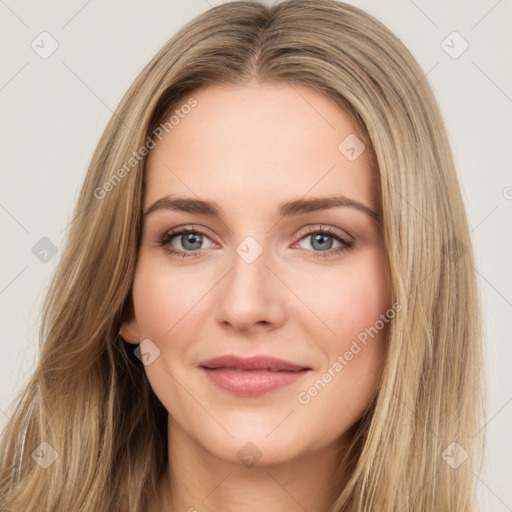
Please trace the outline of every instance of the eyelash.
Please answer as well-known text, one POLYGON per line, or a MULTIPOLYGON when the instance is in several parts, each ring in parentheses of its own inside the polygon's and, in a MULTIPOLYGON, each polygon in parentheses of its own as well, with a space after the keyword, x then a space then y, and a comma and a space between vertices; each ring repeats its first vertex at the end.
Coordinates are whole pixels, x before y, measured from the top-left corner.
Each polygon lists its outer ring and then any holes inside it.
MULTIPOLYGON (((161 237, 157 239, 156 246, 164 247, 168 254, 184 258, 192 258, 202 256, 202 251, 182 251, 176 250, 170 246, 171 241, 178 236, 191 233, 196 234, 200 234, 209 238, 205 232, 197 228, 177 228, 166 233, 161 237)), ((324 258, 340 254, 344 251, 351 249, 355 243, 345 239, 332 229, 328 227, 321 228, 308 228, 299 241, 313 234, 321 234, 331 236, 340 242, 342 246, 335 249, 324 251, 313 251, 313 258, 324 258)))

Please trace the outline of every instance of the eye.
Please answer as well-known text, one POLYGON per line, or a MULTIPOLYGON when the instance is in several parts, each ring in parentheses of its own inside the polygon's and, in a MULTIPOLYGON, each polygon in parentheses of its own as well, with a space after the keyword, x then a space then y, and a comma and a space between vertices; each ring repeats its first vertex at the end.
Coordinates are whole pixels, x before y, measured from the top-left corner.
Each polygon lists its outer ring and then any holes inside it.
POLYGON ((327 257, 339 254, 353 247, 354 243, 342 234, 329 227, 314 227, 308 229, 305 236, 302 237, 301 240, 309 240, 313 251, 313 257, 327 257), (337 243, 339 247, 332 248, 337 243))
POLYGON ((200 250, 211 246, 211 240, 207 237, 207 235, 197 228, 179 228, 166 233, 162 237, 157 240, 157 245, 165 248, 167 253, 185 258, 201 256, 200 250), (201 247, 205 239, 210 241, 210 245, 205 247, 201 247))
MULTIPOLYGON (((201 249, 205 249, 213 245, 210 239, 201 229, 193 227, 182 227, 168 232, 158 239, 156 245, 164 247, 167 253, 171 255, 183 258, 191 258, 203 255, 201 249), (202 246, 205 240, 209 241, 208 246, 202 246)), ((322 258, 337 255, 353 247, 354 243, 345 236, 333 229, 328 227, 313 227, 306 230, 306 234, 301 237, 300 241, 306 240, 310 240, 311 249, 313 257, 318 257, 322 258), (335 244, 339 245, 333 249, 335 244)))

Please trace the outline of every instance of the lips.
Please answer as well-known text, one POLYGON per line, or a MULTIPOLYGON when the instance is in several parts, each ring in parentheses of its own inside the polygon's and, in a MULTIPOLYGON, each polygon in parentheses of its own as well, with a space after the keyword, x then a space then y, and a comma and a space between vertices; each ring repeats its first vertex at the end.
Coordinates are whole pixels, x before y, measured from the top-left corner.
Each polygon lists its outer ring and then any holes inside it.
POLYGON ((294 371, 309 370, 309 367, 298 364, 288 361, 268 356, 255 356, 248 358, 243 358, 233 355, 223 355, 215 358, 200 362, 198 366, 208 369, 217 369, 221 368, 225 369, 236 370, 254 371, 258 370, 278 372, 281 371, 294 371))
POLYGON ((198 366, 213 384, 225 391, 244 397, 260 395, 290 385, 299 380, 308 373, 311 368, 288 361, 267 356, 256 356, 248 358, 243 358, 232 355, 226 355, 200 362, 198 366))

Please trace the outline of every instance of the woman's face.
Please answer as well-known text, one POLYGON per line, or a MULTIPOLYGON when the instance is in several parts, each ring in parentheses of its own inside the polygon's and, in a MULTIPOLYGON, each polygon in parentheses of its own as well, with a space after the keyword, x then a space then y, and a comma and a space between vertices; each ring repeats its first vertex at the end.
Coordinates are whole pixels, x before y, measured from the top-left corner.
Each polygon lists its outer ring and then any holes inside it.
POLYGON ((274 464, 336 445, 363 413, 370 401, 383 360, 387 325, 391 316, 383 244, 375 211, 368 155, 349 117, 326 98, 308 87, 284 84, 250 85, 240 86, 215 85, 199 90, 182 102, 194 107, 179 109, 171 128, 148 154, 143 234, 133 286, 134 315, 123 324, 123 335, 130 343, 140 343, 146 372, 155 393, 170 414, 170 427, 182 431, 193 444, 224 460, 242 464, 274 464), (239 360, 218 363, 225 368, 206 369, 204 361, 230 354, 244 359, 259 355, 277 358, 297 365, 296 372, 262 362, 260 369, 241 369, 239 360))

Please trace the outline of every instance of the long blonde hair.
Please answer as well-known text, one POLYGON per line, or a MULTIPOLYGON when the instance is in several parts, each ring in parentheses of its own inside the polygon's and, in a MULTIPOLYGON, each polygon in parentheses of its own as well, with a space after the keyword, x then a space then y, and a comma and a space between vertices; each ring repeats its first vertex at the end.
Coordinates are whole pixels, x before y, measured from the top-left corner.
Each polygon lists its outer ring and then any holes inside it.
POLYGON ((475 466, 481 462, 479 428, 482 416, 480 316, 468 225, 444 124, 425 75, 402 42, 374 18, 355 7, 332 0, 291 0, 268 6, 254 2, 231 2, 212 8, 186 25, 162 48, 132 84, 108 124, 95 151, 77 203, 63 254, 45 301, 40 333, 40 358, 36 369, 18 398, 1 440, 0 511, 141 511, 154 491, 167 463, 167 412, 151 389, 141 362, 118 334, 122 318, 132 306, 130 293, 142 230, 141 216, 145 162, 138 152, 175 107, 190 97, 195 89, 216 83, 243 84, 253 80, 306 85, 326 95, 350 115, 367 139, 373 154, 374 183, 381 216, 393 299, 403 307, 390 326, 386 360, 374 400, 359 423, 351 453, 352 473, 329 512, 476 511, 472 480, 475 466), (40 456, 56 460, 46 468, 36 462, 40 456))

